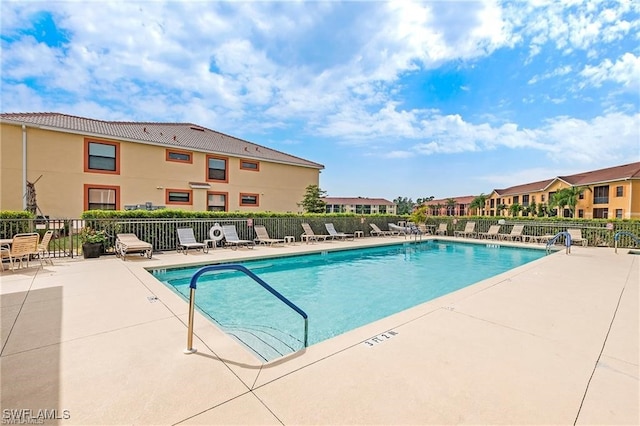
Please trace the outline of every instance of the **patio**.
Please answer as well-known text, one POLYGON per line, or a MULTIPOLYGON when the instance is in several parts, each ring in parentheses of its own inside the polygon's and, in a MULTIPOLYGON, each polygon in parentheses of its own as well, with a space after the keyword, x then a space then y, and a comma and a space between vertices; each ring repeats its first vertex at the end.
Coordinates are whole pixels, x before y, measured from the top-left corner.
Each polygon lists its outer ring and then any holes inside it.
POLYGON ((570 255, 559 252, 448 295, 352 331, 288 357, 264 365, 196 312, 195 354, 185 356, 188 305, 146 272, 143 268, 276 255, 406 241, 402 236, 340 242, 293 245, 179 254, 172 252, 156 254, 150 259, 130 255, 126 262, 109 255, 96 259, 54 259, 54 265, 2 272, 0 291, 2 350, 0 360, 2 423, 19 423, 43 410, 59 424, 570 424, 639 424, 639 308, 640 257, 610 248, 573 247, 570 255))

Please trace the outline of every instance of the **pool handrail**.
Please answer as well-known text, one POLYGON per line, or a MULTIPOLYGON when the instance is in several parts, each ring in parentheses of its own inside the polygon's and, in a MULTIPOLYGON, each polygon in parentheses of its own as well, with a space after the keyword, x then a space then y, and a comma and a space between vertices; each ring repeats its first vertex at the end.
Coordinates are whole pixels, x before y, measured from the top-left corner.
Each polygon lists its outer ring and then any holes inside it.
POLYGON ((618 243, 620 236, 625 235, 630 237, 634 240, 637 245, 640 245, 640 238, 639 238, 634 234, 628 231, 619 231, 615 233, 614 237, 614 241, 615 253, 617 253, 618 245, 618 243))
POLYGON ((187 347, 184 351, 185 354, 190 354, 198 351, 193 346, 193 331, 195 303, 195 292, 197 285, 198 278, 207 272, 225 270, 235 270, 243 273, 251 278, 301 316, 304 320, 304 347, 308 347, 308 315, 302 310, 282 295, 254 273, 244 266, 239 264, 222 264, 218 265, 211 265, 200 268, 191 278, 190 282, 189 313, 188 335, 187 340, 187 347))
POLYGON ((546 243, 546 251, 549 252, 551 247, 561 236, 565 236, 566 255, 567 254, 569 254, 571 250, 571 236, 569 232, 565 231, 560 231, 562 232, 559 232, 552 238, 546 243))

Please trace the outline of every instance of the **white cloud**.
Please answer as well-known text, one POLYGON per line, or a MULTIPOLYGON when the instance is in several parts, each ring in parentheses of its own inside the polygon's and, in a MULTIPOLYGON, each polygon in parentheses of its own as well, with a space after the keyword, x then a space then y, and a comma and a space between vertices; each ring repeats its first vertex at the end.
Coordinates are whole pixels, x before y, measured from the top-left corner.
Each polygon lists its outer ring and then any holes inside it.
POLYGON ((629 91, 637 93, 640 88, 640 57, 636 56, 632 53, 627 52, 614 63, 608 59, 603 60, 600 64, 593 66, 587 65, 579 74, 585 78, 585 82, 581 85, 583 87, 589 84, 599 88, 604 82, 613 82, 621 85, 629 91))

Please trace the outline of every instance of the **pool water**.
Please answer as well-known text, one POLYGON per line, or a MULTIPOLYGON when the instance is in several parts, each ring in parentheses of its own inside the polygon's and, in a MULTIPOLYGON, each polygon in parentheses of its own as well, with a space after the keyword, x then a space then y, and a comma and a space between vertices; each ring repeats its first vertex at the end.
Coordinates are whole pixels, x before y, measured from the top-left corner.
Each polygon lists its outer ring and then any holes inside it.
MULTIPOLYGON (((479 244, 432 241, 350 250, 334 251, 264 260, 249 261, 241 263, 305 312, 309 318, 309 345, 319 342, 462 288, 482 280, 545 256, 544 250, 500 246, 495 244, 479 244)), ((196 306, 229 334, 233 335, 264 360, 268 361, 303 348, 304 322, 299 315, 244 274, 234 271, 216 271, 201 276, 197 283, 196 306)), ((200 267, 151 270, 150 273, 188 300, 190 278, 200 267)))

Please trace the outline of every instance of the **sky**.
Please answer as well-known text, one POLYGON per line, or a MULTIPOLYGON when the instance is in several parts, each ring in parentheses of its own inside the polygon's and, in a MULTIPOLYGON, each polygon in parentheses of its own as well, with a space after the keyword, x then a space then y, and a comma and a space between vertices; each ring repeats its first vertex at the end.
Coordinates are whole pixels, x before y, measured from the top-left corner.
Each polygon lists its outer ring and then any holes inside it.
POLYGON ((0 105, 1 112, 57 112, 102 120, 193 123, 325 165, 320 176, 320 188, 335 197, 438 198, 485 194, 497 189, 571 174, 640 161, 640 1, 398 1, 229 2, 197 1, 0 1, 1 74, 0 105))

